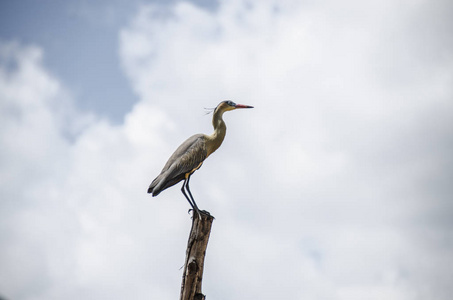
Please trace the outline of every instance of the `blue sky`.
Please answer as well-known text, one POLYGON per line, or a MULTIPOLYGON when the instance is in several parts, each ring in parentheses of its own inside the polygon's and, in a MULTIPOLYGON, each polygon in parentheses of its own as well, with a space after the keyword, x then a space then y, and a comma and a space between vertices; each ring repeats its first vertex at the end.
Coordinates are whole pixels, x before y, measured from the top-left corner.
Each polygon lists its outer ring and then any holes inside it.
MULTIPOLYGON (((126 25, 143 1, 79 1, 68 3, 59 1, 45 0, 38 3, 34 1, 2 1, 0 15, 0 37, 5 41, 15 40, 25 44, 40 45, 45 51, 44 63, 51 72, 64 80, 73 93, 77 93, 77 105, 84 110, 93 110, 109 118, 114 122, 120 122, 126 111, 130 110, 138 98, 133 93, 119 65, 118 48, 118 32, 121 27, 126 25)), ((215 9, 215 1, 193 1, 196 5, 210 9, 215 9)), ((170 5, 175 1, 153 1, 149 3, 165 6, 170 5)))
POLYGON ((453 153, 453 7, 450 1, 248 1, 236 0, 212 2, 77 1, 2 1, 0 12, 0 138, 0 295, 8 299, 177 299, 190 223, 188 204, 177 186, 153 198, 146 194, 147 187, 179 144, 194 133, 211 133, 211 115, 205 115, 204 107, 214 107, 224 99, 255 106, 254 110, 230 111, 224 116, 228 129, 224 143, 191 178, 191 189, 199 207, 216 216, 206 258, 203 291, 211 299, 451 299, 453 271, 453 208, 452 203, 453 153))

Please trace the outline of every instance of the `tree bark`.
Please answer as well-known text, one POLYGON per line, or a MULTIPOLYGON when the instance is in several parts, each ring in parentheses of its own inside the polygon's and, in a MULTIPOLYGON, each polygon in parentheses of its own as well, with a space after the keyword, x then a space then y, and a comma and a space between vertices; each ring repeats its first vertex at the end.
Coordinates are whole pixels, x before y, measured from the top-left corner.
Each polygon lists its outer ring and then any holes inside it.
POLYGON ((204 262, 205 255, 212 224, 214 217, 204 211, 198 214, 193 210, 192 225, 189 237, 182 281, 180 300, 204 300, 205 298, 201 291, 204 262))

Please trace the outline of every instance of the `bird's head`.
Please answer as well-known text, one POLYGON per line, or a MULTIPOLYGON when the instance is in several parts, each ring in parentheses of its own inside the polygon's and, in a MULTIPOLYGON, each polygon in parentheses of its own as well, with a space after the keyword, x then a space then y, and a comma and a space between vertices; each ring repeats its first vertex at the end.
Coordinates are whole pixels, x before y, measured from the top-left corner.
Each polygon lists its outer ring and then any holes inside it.
POLYGON ((223 112, 241 108, 253 108, 253 106, 245 105, 241 104, 237 104, 230 100, 227 100, 223 101, 216 107, 215 112, 219 111, 223 113, 223 112))

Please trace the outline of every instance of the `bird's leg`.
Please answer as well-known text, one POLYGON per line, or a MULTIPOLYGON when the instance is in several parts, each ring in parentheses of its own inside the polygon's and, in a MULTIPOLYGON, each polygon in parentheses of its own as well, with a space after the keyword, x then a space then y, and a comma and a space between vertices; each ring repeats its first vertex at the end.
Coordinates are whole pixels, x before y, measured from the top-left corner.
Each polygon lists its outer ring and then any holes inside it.
POLYGON ((186 180, 185 182, 185 186, 189 194, 191 200, 193 204, 193 205, 197 212, 199 212, 199 210, 193 197, 189 188, 189 185, 190 175, 189 175, 186 180))
POLYGON ((184 195, 188 201, 192 208, 193 209, 195 210, 195 207, 193 203, 192 202, 192 201, 188 196, 185 191, 185 187, 187 180, 187 178, 183 183, 181 190, 184 195))
POLYGON ((196 204, 193 199, 192 194, 191 196, 190 191, 189 189, 189 193, 191 197, 192 198, 189 198, 185 191, 185 188, 187 188, 188 178, 186 178, 181 189, 182 192, 188 201, 192 208, 199 218, 201 218, 200 212, 196 204))
POLYGON ((190 174, 187 179, 187 181, 185 185, 186 185, 186 188, 193 203, 197 212, 200 213, 207 215, 205 214, 210 215, 209 212, 205 211, 206 210, 200 211, 198 208, 193 197, 189 188, 189 186, 190 174))

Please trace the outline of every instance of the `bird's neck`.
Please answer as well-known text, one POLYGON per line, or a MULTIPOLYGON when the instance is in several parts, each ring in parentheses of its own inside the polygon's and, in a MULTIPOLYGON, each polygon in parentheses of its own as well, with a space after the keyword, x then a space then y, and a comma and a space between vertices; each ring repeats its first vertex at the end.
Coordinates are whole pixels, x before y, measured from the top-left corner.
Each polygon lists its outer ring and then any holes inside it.
POLYGON ((226 125, 222 118, 223 114, 223 111, 217 111, 217 109, 214 113, 213 117, 212 122, 214 129, 214 133, 207 137, 208 138, 207 149, 207 154, 208 156, 219 148, 223 141, 226 134, 226 125))

